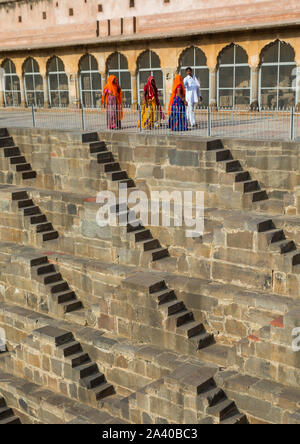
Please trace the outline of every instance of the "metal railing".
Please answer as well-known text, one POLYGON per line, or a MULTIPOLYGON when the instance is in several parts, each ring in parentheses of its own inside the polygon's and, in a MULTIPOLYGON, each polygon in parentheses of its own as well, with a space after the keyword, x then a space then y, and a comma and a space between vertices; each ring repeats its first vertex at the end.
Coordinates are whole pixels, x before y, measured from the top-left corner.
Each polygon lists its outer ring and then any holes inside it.
POLYGON ((26 109, 10 108, 0 108, 0 127, 18 127, 69 130, 102 131, 108 131, 123 130, 129 132, 151 133, 164 135, 169 134, 186 135, 204 137, 222 137, 248 139, 275 140, 284 140, 295 141, 300 140, 300 113, 293 108, 277 110, 269 109, 251 110, 247 109, 199 108, 195 110, 195 125, 191 126, 188 118, 188 114, 185 110, 181 110, 173 112, 170 119, 165 109, 152 109, 146 107, 128 108, 123 108, 122 115, 120 110, 109 108, 101 108, 93 109, 89 108, 75 109, 70 108, 44 109, 31 107, 26 109))

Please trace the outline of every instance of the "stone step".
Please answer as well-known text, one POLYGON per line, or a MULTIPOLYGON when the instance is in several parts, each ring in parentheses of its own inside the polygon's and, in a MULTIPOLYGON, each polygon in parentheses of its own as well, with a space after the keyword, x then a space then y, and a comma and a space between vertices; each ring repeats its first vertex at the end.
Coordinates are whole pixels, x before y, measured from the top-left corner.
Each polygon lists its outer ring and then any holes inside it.
POLYGON ((118 171, 120 172, 115 172, 107 173, 108 179, 112 181, 113 182, 117 182, 124 181, 129 178, 128 177, 127 173, 124 171, 118 171))
POLYGON ((138 242, 151 239, 152 238, 151 231, 148 229, 139 229, 141 230, 137 230, 133 232, 132 233, 132 234, 134 238, 135 242, 138 242))
POLYGON ((74 368, 74 370, 79 377, 79 379, 81 379, 89 376, 98 374, 98 367, 96 363, 92 362, 87 362, 89 363, 82 364, 74 368))
POLYGON ((148 239, 144 240, 140 240, 137 244, 138 246, 142 246, 143 250, 146 252, 148 252, 159 249, 160 248, 160 244, 158 240, 156 239, 148 239))
POLYGON ((98 142, 98 136, 97 132, 87 132, 82 134, 82 143, 85 143, 98 142))
POLYGON ((194 317, 192 312, 186 309, 183 310, 177 313, 170 315, 168 319, 167 320, 168 326, 170 326, 174 329, 175 329, 187 323, 194 321, 194 317))
POLYGON ((105 377, 104 374, 103 374, 99 372, 99 373, 89 376, 85 377, 80 380, 80 384, 88 389, 94 389, 100 386, 101 384, 106 383, 105 377))
POLYGON ((207 142, 207 149, 208 151, 212 150, 216 150, 224 148, 223 143, 221 139, 216 139, 207 142))
POLYGON ((127 233, 133 233, 137 231, 144 231, 145 229, 141 221, 137 219, 136 219, 127 224, 127 233))
POLYGON ((234 172, 239 172, 243 171, 243 169, 239 161, 237 160, 230 160, 220 164, 220 168, 229 173, 234 172))
POLYGON ((47 221, 47 219, 45 215, 41 214, 37 216, 32 216, 30 219, 30 224, 32 225, 36 225, 44 223, 48 222, 47 221))
POLYGON ((61 293, 65 291, 70 290, 69 287, 68 283, 66 281, 62 280, 62 281, 57 283, 53 286, 50 286, 50 290, 52 294, 61 293))
POLYGON ((70 301, 62 303, 59 305, 60 311, 62 311, 63 314, 70 313, 74 311, 81 310, 83 307, 82 302, 77 300, 73 300, 75 301, 70 301))
POLYGON ((103 164, 112 163, 114 162, 114 157, 112 153, 108 151, 104 151, 106 152, 102 152, 97 155, 97 161, 99 164, 103 164))
POLYGON ((51 230, 53 231, 47 231, 49 232, 42 233, 42 238, 43 242, 45 242, 58 239, 59 235, 57 231, 51 230))
POLYGON ((284 254, 289 253, 293 251, 296 251, 296 246, 294 242, 295 241, 282 240, 277 242, 272 243, 270 247, 272 251, 280 251, 281 254, 284 254))
POLYGON ((205 361, 221 367, 227 367, 228 363, 228 355, 230 348, 230 347, 222 345, 222 344, 215 343, 215 342, 212 335, 211 336, 212 340, 209 347, 204 348, 200 350, 198 354, 199 358, 199 359, 203 359, 205 361))
POLYGON ((15 201, 21 200, 25 200, 29 198, 28 193, 25 191, 20 191, 16 192, 13 192, 12 195, 12 200, 15 201))
POLYGON ((36 226, 36 232, 39 233, 43 233, 48 232, 55 231, 52 224, 53 223, 46 223, 40 224, 36 226))
POLYGON ((189 339, 198 335, 204 334, 205 333, 205 329, 202 323, 200 323, 196 321, 192 321, 182 325, 178 328, 177 333, 188 338, 189 339))
POLYGON ((5 137, 9 137, 9 133, 7 128, 0 128, 0 136, 1 138, 5 137))
POLYGON ((107 151, 107 148, 105 142, 98 141, 96 142, 91 142, 89 145, 90 149, 90 153, 92 154, 99 153, 105 151, 107 151))
POLYGON ((249 181, 251 180, 250 173, 247 171, 242 171, 244 172, 234 173, 230 173, 234 175, 234 182, 236 183, 249 181))
POLYGON ((258 202, 265 201, 263 200, 268 200, 268 195, 266 191, 264 190, 260 191, 258 191, 253 193, 252 197, 252 201, 253 203, 258 202))
POLYGON ((33 207, 34 205, 34 203, 32 199, 27 199, 23 200, 18 200, 17 203, 19 209, 25 209, 23 208, 33 207))
POLYGON ((233 415, 238 413, 237 407, 233 401, 227 399, 223 400, 222 400, 213 406, 207 408, 207 409, 206 413, 217 418, 220 421, 227 419, 233 415))
POLYGON ((170 316, 176 314, 185 310, 186 309, 184 304, 182 301, 174 300, 176 301, 171 301, 166 303, 162 305, 160 305, 160 309, 167 313, 165 314, 168 316, 170 316))
POLYGON ((55 293, 55 299, 58 304, 62 304, 76 300, 76 295, 74 291, 61 291, 63 292, 55 293))
POLYGON ((121 171, 121 167, 119 163, 117 162, 110 162, 106 163, 102 163, 100 166, 102 171, 106 173, 117 172, 121 171))
POLYGON ((6 424, 21 424, 21 423, 20 419, 14 416, 11 416, 0 420, 0 425, 3 424, 3 425, 6 424))
POLYGON ((104 383, 92 390, 94 392, 96 400, 99 401, 105 398, 114 394, 115 393, 114 388, 111 384, 107 383, 104 383))
POLYGON ((7 158, 13 157, 17 157, 21 156, 21 153, 19 148, 14 146, 15 147, 4 148, 4 156, 7 158))
POLYGON ((235 190, 238 191, 245 193, 249 193, 260 190, 258 181, 254 180, 248 180, 250 181, 238 182, 235 185, 235 190))
POLYGON ((82 347, 80 343, 76 341, 71 341, 70 343, 64 344, 59 347, 60 353, 61 351, 62 356, 66 358, 77 353, 82 352, 82 347))
POLYGON ((226 399, 225 395, 223 390, 217 387, 213 388, 212 388, 198 396, 204 397, 207 400, 209 408, 210 407, 211 407, 222 401, 226 399))
POLYGON ((25 164, 20 164, 16 165, 16 171, 19 172, 32 171, 32 169, 31 164, 27 163, 23 163, 25 164))
POLYGON ((206 348, 207 347, 211 346, 214 342, 214 337, 212 334, 205 332, 206 333, 199 334, 190 338, 191 341, 196 344, 197 348, 197 350, 201 350, 206 348))
POLYGON ((4 419, 8 417, 12 417, 13 415, 13 411, 12 409, 5 406, 5 407, 0 408, 0 419, 4 419))
POLYGON ((247 425, 248 423, 247 418, 244 414, 240 413, 236 413, 226 419, 222 420, 220 423, 220 424, 225 425, 239 425, 237 424, 243 425, 247 425))
POLYGON ((3 136, 5 137, 0 137, 0 148, 14 146, 14 141, 12 137, 8 136, 3 136))
POLYGON ((158 248, 154 250, 152 250, 148 253, 150 253, 152 257, 152 261, 156 261, 161 260, 165 258, 169 257, 169 253, 168 249, 162 248, 158 248))
POLYGON ((51 272, 50 273, 44 274, 41 277, 45 285, 58 282, 62 280, 62 276, 61 273, 51 272))
POLYGON ((216 161, 219 162, 231 160, 233 160, 232 157, 231 151, 227 149, 222 148, 220 149, 212 150, 208 150, 206 154, 206 159, 210 162, 216 161))
POLYGON ((39 207, 37 206, 31 206, 33 207, 28 207, 24 209, 24 216, 32 216, 41 214, 41 211, 39 207))
POLYGON ((30 265, 32 268, 35 267, 48 264, 49 262, 48 257, 46 256, 40 256, 30 260, 30 265))
POLYGON ((65 357, 66 361, 70 363, 73 369, 84 364, 92 363, 91 362, 91 360, 88 354, 81 351, 70 355, 69 355, 65 357))
POLYGON ((22 175, 23 180, 27 180, 34 179, 38 176, 37 175, 36 171, 29 171, 27 172, 23 172, 22 175))
POLYGON ((285 235, 283 230, 277 229, 272 229, 274 230, 267 231, 263 233, 263 235, 265 238, 268 245, 285 240, 285 235))
POLYGON ((23 156, 17 155, 19 156, 11 157, 10 156, 10 161, 11 165, 23 164, 26 163, 26 158, 23 156))
POLYGON ((4 397, 0 398, 0 408, 2 408, 6 406, 6 403, 4 398, 2 398, 4 397))
POLYGON ((154 293, 153 294, 153 295, 156 299, 159 305, 166 304, 164 303, 170 302, 176 300, 176 296, 174 290, 164 289, 164 290, 154 293))

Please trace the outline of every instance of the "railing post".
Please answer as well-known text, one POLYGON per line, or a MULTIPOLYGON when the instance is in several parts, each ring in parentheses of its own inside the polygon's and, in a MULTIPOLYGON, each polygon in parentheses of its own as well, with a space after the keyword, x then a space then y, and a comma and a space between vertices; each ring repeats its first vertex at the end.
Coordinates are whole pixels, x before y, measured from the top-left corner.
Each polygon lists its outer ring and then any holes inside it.
POLYGON ((208 115, 207 113, 208 118, 207 122, 208 130, 208 137, 211 137, 211 108, 209 104, 208 109, 208 115))
POLYGON ((140 132, 142 132, 142 116, 141 105, 138 105, 139 121, 140 125, 139 123, 140 132))
POLYGON ((84 106, 82 105, 81 109, 82 125, 82 129, 84 132, 86 128, 85 121, 84 106))
POLYGON ((295 108, 293 107, 291 111, 291 120, 290 137, 293 142, 295 138, 295 108))
POLYGON ((33 128, 36 128, 36 124, 35 115, 34 105, 32 105, 32 118, 33 128))

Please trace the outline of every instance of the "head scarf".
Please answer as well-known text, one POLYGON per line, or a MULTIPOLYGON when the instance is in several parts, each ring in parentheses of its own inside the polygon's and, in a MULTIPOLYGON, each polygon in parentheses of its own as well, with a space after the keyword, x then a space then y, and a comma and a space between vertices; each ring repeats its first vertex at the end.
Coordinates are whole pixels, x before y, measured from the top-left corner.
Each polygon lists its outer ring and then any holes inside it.
POLYGON ((119 110, 119 119, 120 121, 123 117, 122 95, 122 90, 119 85, 117 77, 113 75, 110 75, 107 80, 107 82, 103 90, 102 103, 104 103, 104 100, 107 106, 109 94, 104 93, 108 89, 112 95, 116 97, 119 110))
POLYGON ((144 91, 148 100, 154 97, 156 101, 157 106, 159 103, 158 91, 155 80, 153 76, 150 76, 144 88, 144 91))
POLYGON ((178 74, 175 78, 174 80, 171 97, 170 99, 168 111, 169 112, 169 116, 171 115, 171 111, 174 100, 176 95, 176 91, 179 86, 181 86, 183 93, 183 97, 185 97, 185 89, 181 75, 178 74))

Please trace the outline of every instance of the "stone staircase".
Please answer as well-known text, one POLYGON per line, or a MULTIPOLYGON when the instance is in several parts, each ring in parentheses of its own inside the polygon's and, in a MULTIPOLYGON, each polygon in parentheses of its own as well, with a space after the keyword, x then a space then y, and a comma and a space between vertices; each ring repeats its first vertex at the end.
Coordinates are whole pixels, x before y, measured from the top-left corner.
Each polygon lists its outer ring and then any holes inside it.
MULTIPOLYGON (((253 210, 253 205, 259 202, 268 200, 268 195, 266 191, 260 189, 259 181, 252 180, 249 171, 244 171, 241 164, 238 160, 234 160, 230 149, 224 149, 221 139, 207 142, 208 161, 214 160, 219 163, 221 169, 228 178, 228 182, 233 184, 234 190, 243 193, 245 198, 244 203, 244 208, 253 210)), ((283 230, 277 229, 272 219, 265 218, 258 216, 257 227, 258 233, 263 233, 265 237, 265 242, 269 247, 271 251, 278 252, 284 256, 284 261, 290 261, 293 267, 300 264, 300 253, 297 249, 295 242, 287 239, 283 230)))
MULTIPOLYGON (((113 153, 107 150, 106 144, 98 140, 98 136, 97 133, 91 133, 89 134, 83 135, 83 143, 86 143, 89 147, 90 153, 97 156, 97 160, 101 173, 106 175, 109 182, 109 189, 113 191, 118 192, 120 188, 126 186, 130 192, 136 191, 137 189, 133 180, 129 178, 127 172, 122 170, 119 162, 116 162, 113 153)), ((152 237, 151 231, 145 228, 142 223, 133 212, 128 207, 123 204, 116 204, 118 205, 111 210, 119 217, 124 219, 130 212, 130 218, 126 219, 134 222, 132 222, 127 224, 127 233, 131 235, 131 239, 134 239, 136 246, 146 253, 148 257, 151 256, 149 260, 153 262, 169 257, 169 253, 167 249, 161 247, 160 242, 152 237)))
POLYGON ((3 157, 9 160, 10 164, 14 169, 15 173, 21 173, 22 180, 26 180, 35 179, 37 175, 36 171, 33 171, 30 163, 27 162, 25 157, 21 153, 19 147, 15 146, 13 138, 9 136, 8 130, 5 128, 0 128, 0 158, 3 157))
POLYGON ((97 407, 99 402, 106 397, 114 394, 114 387, 106 381, 105 375, 99 371, 97 364, 91 360, 89 354, 84 352, 80 343, 75 340, 72 333, 54 326, 49 325, 33 331, 26 339, 23 345, 17 348, 17 353, 11 356, 15 367, 24 365, 27 370, 27 375, 34 383, 36 378, 42 381, 44 385, 56 391, 61 391, 61 384, 67 387, 68 393, 70 397, 93 406, 97 407), (38 355, 36 350, 43 351, 42 356, 38 355))
POLYGON ((7 406, 5 399, 0 396, 0 425, 3 424, 21 424, 21 422, 19 418, 14 415, 13 409, 12 409, 8 407, 7 406))

